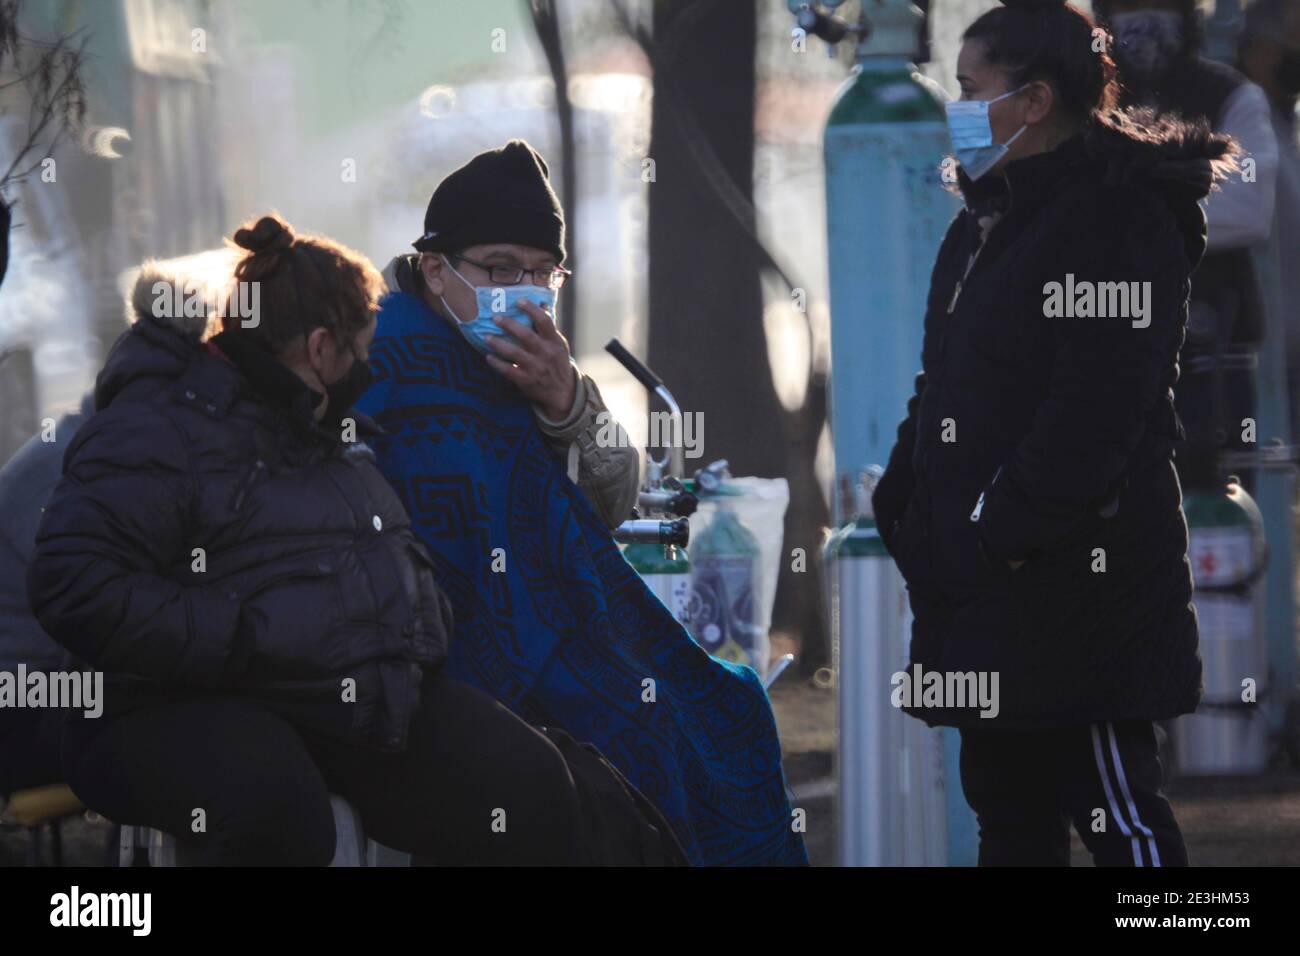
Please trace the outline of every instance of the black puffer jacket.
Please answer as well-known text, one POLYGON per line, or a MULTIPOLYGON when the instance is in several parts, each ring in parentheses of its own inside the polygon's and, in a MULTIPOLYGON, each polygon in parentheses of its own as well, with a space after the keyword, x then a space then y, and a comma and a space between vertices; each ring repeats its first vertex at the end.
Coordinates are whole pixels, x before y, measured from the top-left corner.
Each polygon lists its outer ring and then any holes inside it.
POLYGON ((1205 249, 1205 223, 1196 201, 1205 195, 1230 144, 1202 127, 1133 124, 1118 116, 1052 151, 1007 164, 1004 176, 962 182, 967 202, 944 240, 934 269, 925 320, 922 375, 872 503, 887 544, 908 584, 914 615, 911 660, 927 671, 998 674, 998 717, 980 718, 978 708, 908 708, 928 723, 1033 731, 1128 718, 1164 719, 1194 710, 1201 694, 1201 668, 1181 496, 1171 458, 1182 431, 1171 401, 1185 328, 1190 273, 1205 249), (1080 289, 1084 283, 1148 283, 1147 317, 1046 317, 1049 282, 1080 289))
MULTIPOLYGON (((137 323, 119 339, 96 383, 96 414, 77 434, 65 456, 64 477, 46 508, 27 578, 31 604, 45 630, 74 653, 106 671, 106 712, 162 697, 229 691, 257 698, 311 730, 383 751, 403 750, 425 668, 443 662, 451 626, 451 608, 435 583, 427 555, 411 533, 406 512, 364 447, 312 421, 313 392, 275 359, 228 331, 208 345, 137 307, 137 323)), ((368 421, 354 413, 363 435, 368 421)))

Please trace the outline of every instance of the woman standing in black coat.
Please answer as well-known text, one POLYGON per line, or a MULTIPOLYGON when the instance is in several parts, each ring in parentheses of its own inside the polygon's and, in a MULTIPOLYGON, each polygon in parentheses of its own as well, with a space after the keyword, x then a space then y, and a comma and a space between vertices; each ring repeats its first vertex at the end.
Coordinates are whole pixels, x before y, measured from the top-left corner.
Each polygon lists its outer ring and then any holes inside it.
POLYGON ((962 728, 962 787, 981 824, 981 864, 1068 864, 1070 820, 1099 864, 1174 865, 1187 862, 1181 834, 1164 797, 1153 722, 1195 710, 1202 684, 1185 524, 1172 458, 1181 429, 1172 405, 1191 273, 1205 247, 1205 222, 1198 202, 1231 164, 1231 142, 1200 127, 1117 111, 1109 38, 1080 12, 1060 2, 1019 2, 981 15, 966 32, 957 66, 962 98, 948 107, 964 205, 941 246, 931 281, 917 390, 874 498, 876 519, 909 588, 913 612, 911 688, 900 704, 925 722, 962 728), (953 691, 966 674, 991 694, 922 693, 929 673, 953 691))
POLYGON ((442 864, 558 864, 584 862, 582 796, 559 749, 491 698, 442 675, 452 615, 402 506, 361 442, 374 426, 350 407, 368 383, 367 355, 383 280, 366 259, 322 237, 298 237, 277 217, 265 217, 234 235, 245 252, 235 271, 247 310, 223 318, 225 330, 205 343, 174 283, 145 269, 134 294, 135 325, 118 340, 96 384, 96 411, 66 452, 64 477, 47 506, 27 580, 33 608, 49 635, 106 673, 104 716, 69 721, 62 750, 67 781, 88 806, 118 822, 158 828, 192 842, 207 864, 327 864, 336 844, 329 794, 338 793, 355 805, 371 838, 442 864))

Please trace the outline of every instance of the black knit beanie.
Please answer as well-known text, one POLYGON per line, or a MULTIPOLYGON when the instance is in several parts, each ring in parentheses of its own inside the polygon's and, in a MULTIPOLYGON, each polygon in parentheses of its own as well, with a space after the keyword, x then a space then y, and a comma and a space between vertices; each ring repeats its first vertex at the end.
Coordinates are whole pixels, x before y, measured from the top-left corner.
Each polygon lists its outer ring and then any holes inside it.
POLYGON ((476 244, 513 243, 553 252, 561 263, 566 258, 564 213, 549 181, 547 163, 527 142, 515 139, 499 149, 483 152, 446 177, 436 188, 429 203, 424 222, 424 234, 412 244, 418 251, 455 252, 476 244))

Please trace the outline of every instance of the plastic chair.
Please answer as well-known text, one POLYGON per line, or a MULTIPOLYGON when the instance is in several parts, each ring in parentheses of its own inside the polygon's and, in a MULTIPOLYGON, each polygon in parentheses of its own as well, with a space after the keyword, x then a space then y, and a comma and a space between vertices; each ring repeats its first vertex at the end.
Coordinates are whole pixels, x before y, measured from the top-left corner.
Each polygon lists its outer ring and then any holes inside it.
POLYGON ((63 866, 61 824, 65 818, 81 811, 85 807, 66 784, 50 784, 18 791, 10 794, 0 813, 0 825, 25 828, 28 833, 27 866, 41 866, 42 828, 48 827, 51 851, 51 865, 63 866))

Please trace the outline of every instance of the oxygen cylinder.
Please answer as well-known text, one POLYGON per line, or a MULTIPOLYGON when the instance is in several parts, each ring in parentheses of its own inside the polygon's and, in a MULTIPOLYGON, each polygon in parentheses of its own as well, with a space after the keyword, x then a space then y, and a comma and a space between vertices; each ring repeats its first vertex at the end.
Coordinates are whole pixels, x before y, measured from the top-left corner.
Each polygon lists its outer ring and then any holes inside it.
POLYGON ((768 637, 756 627, 754 592, 759 570, 760 547, 756 538, 742 523, 724 494, 713 499, 716 505, 712 518, 692 544, 691 598, 689 612, 692 635, 708 652, 722 659, 752 666, 762 678, 766 672, 769 653, 768 637))
MULTIPOLYGON (((959 206, 959 199, 944 187, 943 160, 951 151, 941 92, 913 66, 921 13, 906 0, 881 0, 861 7, 870 27, 857 48, 855 69, 837 95, 827 122, 824 141, 831 315, 831 422, 838 481, 852 480, 865 469, 887 461, 921 365, 923 322, 931 271, 943 237, 959 206)), ((871 752, 853 757, 846 746, 882 747, 864 709, 877 706, 858 697, 840 716, 842 758, 863 769, 842 779, 840 810, 844 864, 899 858, 892 843, 897 812, 872 801, 897 799, 879 770, 867 777, 865 768, 883 766, 871 752)), ((900 639, 899 607, 907 607, 901 579, 883 556, 863 559, 878 566, 860 580, 851 572, 860 562, 851 558, 835 570, 842 619, 837 632, 843 653, 892 654, 900 639)), ((960 739, 955 730, 936 732, 943 745, 941 764, 931 766, 923 756, 920 765, 940 781, 944 826, 926 826, 924 833, 947 847, 935 857, 917 851, 920 858, 950 865, 974 865, 977 855, 977 824, 957 782, 960 739)), ((859 674, 851 661, 841 676, 874 701, 875 675, 884 665, 883 658, 859 674)), ((917 755, 931 753, 918 745, 918 750, 906 749, 910 777, 917 755)), ((924 726, 889 707, 888 720, 924 726)))
POLYGON ((858 47, 856 67, 836 96, 825 130, 824 149, 826 179, 832 354, 832 430, 837 474, 852 478, 869 465, 887 461, 920 365, 924 314, 931 270, 944 234, 958 209, 958 200, 944 188, 941 164, 951 148, 942 101, 910 61, 916 46, 920 12, 904 0, 890 0, 869 6, 870 32, 858 47))
POLYGON ((680 623, 689 626, 689 602, 691 590, 691 567, 686 548, 671 544, 663 545, 640 542, 627 545, 624 549, 624 556, 632 566, 680 623))
POLYGON ((1262 577, 1267 560, 1262 516, 1253 498, 1232 479, 1221 492, 1191 491, 1184 497, 1184 510, 1189 529, 1189 555, 1195 588, 1193 600, 1197 613, 1205 692, 1197 712, 1179 718, 1174 727, 1175 755, 1180 772, 1198 775, 1255 773, 1266 768, 1268 753, 1268 726, 1257 704, 1264 698, 1267 675, 1267 651, 1264 627, 1264 591, 1262 577))
POLYGON ((855 517, 830 536, 823 552, 831 590, 832 662, 837 681, 840 729, 837 753, 840 816, 839 863, 848 866, 944 865, 947 861, 944 733, 910 717, 892 705, 893 675, 907 669, 911 614, 898 571, 883 544, 871 514, 868 482, 861 481, 854 487, 855 517))

